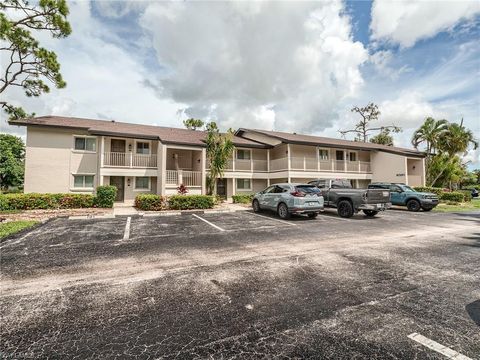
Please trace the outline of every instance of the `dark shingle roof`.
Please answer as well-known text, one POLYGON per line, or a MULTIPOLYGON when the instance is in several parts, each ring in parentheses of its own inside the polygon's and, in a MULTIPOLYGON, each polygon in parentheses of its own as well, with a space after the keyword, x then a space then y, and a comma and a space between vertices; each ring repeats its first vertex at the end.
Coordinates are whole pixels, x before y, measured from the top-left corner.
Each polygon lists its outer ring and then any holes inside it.
MULTIPOLYGON (((171 144, 176 144, 205 147, 205 141, 206 132, 177 128, 119 122, 113 121, 56 116, 42 116, 29 119, 10 121, 10 125, 33 126, 43 126, 80 129, 87 131, 92 134, 101 135, 107 135, 155 139, 159 139, 162 143, 171 144)), ((236 146, 256 147, 265 148, 270 146, 236 136, 232 139, 236 146)))
POLYGON ((411 156, 421 157, 425 156, 423 152, 420 152, 414 149, 410 149, 377 144, 354 141, 316 136, 282 132, 265 130, 240 128, 234 133, 238 136, 242 136, 245 132, 249 132, 261 134, 274 138, 285 143, 308 145, 324 146, 329 147, 337 147, 364 150, 374 150, 411 156))

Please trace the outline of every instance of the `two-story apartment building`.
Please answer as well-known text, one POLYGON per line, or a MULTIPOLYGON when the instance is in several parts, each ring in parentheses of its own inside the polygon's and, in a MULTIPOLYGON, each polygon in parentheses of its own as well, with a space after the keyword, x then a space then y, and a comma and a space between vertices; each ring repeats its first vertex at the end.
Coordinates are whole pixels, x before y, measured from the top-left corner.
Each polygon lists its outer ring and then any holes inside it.
MULTIPOLYGON (((97 186, 111 184, 118 188, 117 201, 132 202, 138 193, 155 193, 165 195, 175 193, 179 184, 184 184, 192 195, 206 193, 206 179, 208 172, 205 139, 206 133, 201 131, 108 121, 52 116, 45 116, 26 120, 13 121, 9 124, 27 127, 25 174, 25 192, 55 193, 64 192, 94 192, 97 186)), ((236 148, 225 171, 224 178, 217 180, 217 192, 228 197, 238 193, 249 193, 258 191, 275 182, 304 182, 318 178, 349 178, 356 187, 362 187, 373 181, 401 182, 414 186, 425 185, 424 154, 415 150, 344 140, 291 133, 240 128, 232 139, 236 148)))

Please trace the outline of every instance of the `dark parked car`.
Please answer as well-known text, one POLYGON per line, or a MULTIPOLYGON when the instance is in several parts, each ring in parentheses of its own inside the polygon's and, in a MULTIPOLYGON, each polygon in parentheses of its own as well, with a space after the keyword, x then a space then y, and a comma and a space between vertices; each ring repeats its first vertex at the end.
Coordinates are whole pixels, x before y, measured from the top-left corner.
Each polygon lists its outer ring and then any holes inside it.
POLYGON ((471 192, 472 199, 473 198, 479 197, 479 192, 476 188, 472 188, 470 189, 461 189, 464 191, 470 190, 471 192))
POLYGON ((439 199, 436 194, 424 192, 418 192, 409 186, 401 183, 389 183, 385 182, 381 183, 369 183, 369 189, 384 189, 390 191, 390 200, 393 205, 406 206, 409 211, 415 212, 420 210, 429 211, 438 205, 439 199))
POLYGON ((325 207, 330 207, 337 208, 337 212, 339 216, 346 218, 352 217, 356 213, 361 210, 369 217, 377 215, 379 211, 383 211, 391 206, 390 201, 390 196, 389 191, 369 189, 353 189, 349 180, 345 179, 317 179, 319 180, 310 181, 309 184, 317 186, 320 190, 324 200, 325 207))

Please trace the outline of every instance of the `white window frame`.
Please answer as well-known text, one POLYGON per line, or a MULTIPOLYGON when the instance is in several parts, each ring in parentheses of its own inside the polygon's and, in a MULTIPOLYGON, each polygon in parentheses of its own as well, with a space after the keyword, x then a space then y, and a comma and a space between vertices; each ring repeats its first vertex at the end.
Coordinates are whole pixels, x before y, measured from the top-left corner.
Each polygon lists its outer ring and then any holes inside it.
POLYGON ((151 178, 148 176, 135 176, 134 179, 134 191, 151 191, 151 178), (137 178, 147 178, 148 180, 148 188, 137 188, 137 178))
POLYGON ((73 191, 92 190, 95 188, 95 175, 97 174, 91 173, 84 173, 80 174, 72 174, 73 180, 71 188, 73 191), (77 176, 82 176, 83 178, 83 186, 81 187, 76 187, 75 184, 75 177, 79 177, 77 176), (87 176, 91 176, 93 177, 93 181, 92 182, 93 186, 91 187, 86 187, 85 184, 85 177, 87 176))
POLYGON ((97 143, 97 138, 96 136, 82 135, 73 135, 73 138, 72 151, 82 153, 90 153, 94 154, 97 153, 98 144, 97 143), (77 149, 75 148, 76 138, 85 138, 85 149, 77 149), (96 140, 95 141, 95 149, 94 151, 86 149, 86 142, 88 138, 96 140))
POLYGON ((322 161, 330 160, 330 149, 326 148, 318 148, 318 154, 320 161, 324 160, 322 161), (320 151, 326 151, 327 153, 327 158, 325 159, 323 159, 320 155, 320 151))
POLYGON ((236 181, 235 182, 236 190, 243 191, 252 191, 253 181, 251 178, 238 178, 234 180, 236 181), (239 188, 238 185, 238 180, 248 180, 250 184, 250 187, 248 188, 239 188))
POLYGON ((357 162, 358 160, 358 151, 350 151, 349 149, 348 154, 348 161, 351 162, 357 162), (357 159, 352 161, 350 158, 350 154, 352 153, 355 153, 355 157, 357 159))
POLYGON ((236 152, 236 160, 241 160, 241 161, 243 160, 248 161, 252 160, 252 149, 237 149, 236 152), (251 153, 250 154, 250 155, 249 159, 242 159, 238 158, 238 153, 239 151, 243 151, 251 153))
POLYGON ((135 145, 134 154, 139 155, 151 155, 152 153, 152 142, 149 140, 135 140, 135 145), (148 143, 149 145, 149 153, 147 154, 141 154, 137 152, 138 147, 138 143, 148 143))

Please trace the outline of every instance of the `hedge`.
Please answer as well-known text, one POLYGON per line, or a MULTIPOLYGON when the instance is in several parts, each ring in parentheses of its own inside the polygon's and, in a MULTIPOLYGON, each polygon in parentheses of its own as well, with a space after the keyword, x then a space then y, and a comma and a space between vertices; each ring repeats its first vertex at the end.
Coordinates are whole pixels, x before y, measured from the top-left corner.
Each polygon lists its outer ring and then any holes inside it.
POLYGON ((232 196, 233 202, 234 203, 250 204, 252 202, 254 195, 255 194, 242 194, 240 195, 234 195, 232 196))
POLYGON ((27 194, 6 194, 0 195, 0 210, 20 210, 43 209, 58 209, 81 208, 94 207, 95 196, 88 194, 47 194, 29 193, 27 194))
POLYGON ((107 185, 105 186, 98 186, 96 190, 96 193, 95 204, 97 207, 106 208, 112 208, 116 197, 117 192, 117 188, 115 186, 107 185))
POLYGON ((464 193, 455 191, 451 192, 444 192, 440 194, 440 200, 444 201, 463 202, 464 200, 464 193))
POLYGON ((464 200, 462 201, 466 202, 470 202, 472 199, 472 195, 471 190, 458 190, 458 192, 461 192, 464 196, 464 200))
POLYGON ((148 211, 157 211, 167 209, 166 198, 159 195, 151 194, 138 194, 135 199, 135 207, 141 210, 148 211))
POLYGON ((200 209, 206 209, 213 208, 215 204, 216 200, 214 196, 206 195, 174 195, 168 198, 168 208, 175 210, 200 209))
POLYGON ((444 189, 443 188, 433 187, 414 187, 414 191, 415 190, 419 192, 426 192, 433 193, 439 196, 443 193, 444 193, 444 189))

